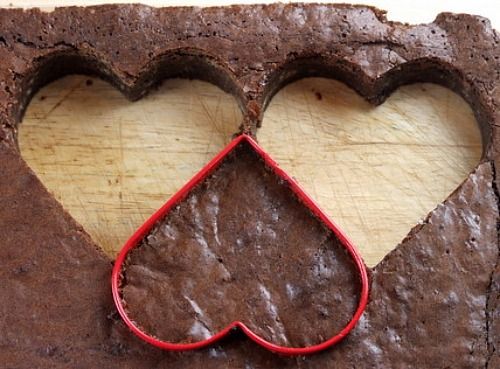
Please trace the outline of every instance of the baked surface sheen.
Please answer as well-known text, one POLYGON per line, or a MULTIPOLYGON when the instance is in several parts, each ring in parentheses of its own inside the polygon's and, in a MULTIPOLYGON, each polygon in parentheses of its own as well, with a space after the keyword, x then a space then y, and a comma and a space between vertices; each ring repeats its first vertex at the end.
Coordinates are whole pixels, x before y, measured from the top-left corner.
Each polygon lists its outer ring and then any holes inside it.
POLYGON ((166 215, 128 255, 122 270, 122 298, 132 320, 150 334, 163 340, 176 343, 200 341, 216 334, 235 321, 241 321, 254 332, 268 341, 282 346, 301 347, 319 344, 338 333, 349 323, 359 303, 361 284, 355 264, 334 233, 314 215, 291 190, 289 184, 274 173, 247 142, 239 144, 207 178, 192 189, 187 197, 166 215))
POLYGON ((278 5, 211 8, 172 8, 158 9, 137 5, 61 8, 53 12, 0 10, 0 331, 0 361, 5 368, 351 368, 495 368, 500 366, 500 279, 498 231, 498 198, 496 172, 499 163, 500 89, 500 38, 486 19, 471 15, 439 14, 433 23, 416 26, 387 22, 382 11, 367 7, 343 5, 278 5), (485 148, 482 160, 466 180, 371 271, 371 292, 369 305, 357 327, 344 341, 330 350, 307 358, 284 358, 268 352, 242 338, 234 337, 210 349, 176 355, 146 346, 127 331, 114 310, 109 280, 112 263, 47 191, 21 158, 16 143, 17 125, 30 98, 39 87, 70 72, 92 74, 107 79, 132 99, 140 98, 165 77, 188 77, 205 79, 236 95, 244 115, 241 130, 258 136, 258 128, 268 99, 284 84, 305 76, 326 76, 344 81, 372 103, 381 103, 399 85, 420 81, 442 84, 461 94, 471 105, 480 124, 485 148))

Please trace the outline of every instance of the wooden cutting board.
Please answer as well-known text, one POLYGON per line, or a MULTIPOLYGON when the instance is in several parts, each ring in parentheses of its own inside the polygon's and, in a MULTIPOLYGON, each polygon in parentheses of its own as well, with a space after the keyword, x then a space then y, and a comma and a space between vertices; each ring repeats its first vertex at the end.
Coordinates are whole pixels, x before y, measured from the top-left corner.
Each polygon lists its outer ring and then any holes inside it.
MULTIPOLYGON (((336 81, 314 78, 299 81, 282 89, 271 102, 258 136, 260 142, 281 165, 293 175, 357 244, 368 265, 374 265, 401 241, 411 228, 457 187, 478 162, 481 154, 481 139, 471 109, 460 97, 445 88, 429 84, 418 84, 399 88, 382 107, 370 106, 350 89, 336 81)), ((241 114, 233 98, 210 84, 198 81, 170 80, 139 102, 131 103, 109 85, 99 80, 82 76, 70 76, 44 87, 31 101, 20 130, 19 141, 22 155, 52 193, 110 255, 114 255, 137 227, 160 206, 227 143, 239 125, 241 114)))

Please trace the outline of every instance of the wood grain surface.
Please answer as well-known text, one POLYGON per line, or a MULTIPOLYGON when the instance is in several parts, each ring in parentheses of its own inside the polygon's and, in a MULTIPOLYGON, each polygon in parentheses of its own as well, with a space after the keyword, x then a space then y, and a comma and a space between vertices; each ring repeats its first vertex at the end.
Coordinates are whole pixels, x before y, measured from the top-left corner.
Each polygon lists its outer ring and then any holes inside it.
MULTIPOLYGON (((368 265, 373 266, 401 241, 411 228, 458 186, 479 161, 481 150, 480 135, 470 107, 458 96, 445 88, 429 84, 417 84, 399 88, 383 106, 373 107, 344 85, 336 81, 313 78, 299 81, 282 89, 271 102, 258 135, 259 141, 281 165, 293 175, 357 244, 368 265)), ((137 227, 160 206, 227 143, 239 125, 241 115, 234 99, 214 86, 200 81, 169 80, 142 100, 131 103, 106 82, 82 76, 69 76, 45 87, 32 99, 20 129, 19 141, 22 155, 47 187, 108 254, 114 255, 137 227)))

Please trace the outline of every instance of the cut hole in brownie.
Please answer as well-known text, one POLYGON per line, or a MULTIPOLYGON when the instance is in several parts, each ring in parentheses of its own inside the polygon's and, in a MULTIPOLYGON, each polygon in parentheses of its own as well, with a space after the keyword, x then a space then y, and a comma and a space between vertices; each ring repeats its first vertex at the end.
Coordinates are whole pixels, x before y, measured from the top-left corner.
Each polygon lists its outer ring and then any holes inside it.
POLYGON ((368 265, 374 266, 405 237, 409 230, 455 190, 479 162, 482 150, 480 131, 471 108, 460 96, 448 89, 434 84, 416 84, 399 87, 381 106, 374 107, 346 85, 334 80, 310 78, 301 80, 285 87, 274 97, 264 115, 263 123, 257 134, 260 143, 284 169, 297 178, 309 193, 354 241, 368 265))
POLYGON ((130 102, 115 88, 99 79, 82 76, 71 76, 59 80, 41 89, 32 99, 20 128, 19 143, 22 155, 46 186, 104 250, 113 257, 136 229, 195 173, 229 142, 241 121, 241 113, 234 98, 209 83, 176 79, 166 81, 157 89, 137 102, 130 102))

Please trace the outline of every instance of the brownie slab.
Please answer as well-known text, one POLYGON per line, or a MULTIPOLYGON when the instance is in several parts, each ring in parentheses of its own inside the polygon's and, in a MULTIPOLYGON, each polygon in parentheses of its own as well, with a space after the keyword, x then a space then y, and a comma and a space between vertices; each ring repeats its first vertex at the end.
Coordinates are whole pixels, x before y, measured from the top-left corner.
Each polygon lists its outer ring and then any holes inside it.
POLYGON ((4 368, 353 368, 496 368, 500 360, 498 204, 497 171, 499 162, 500 92, 500 37, 485 18, 470 15, 442 13, 430 24, 410 25, 386 21, 384 12, 365 6, 303 4, 204 8, 154 8, 138 5, 115 5, 85 8, 71 7, 44 14, 38 10, 0 10, 0 332, 0 362, 4 368), (243 338, 235 336, 210 349, 176 355, 147 346, 129 332, 118 317, 111 298, 110 277, 112 263, 53 198, 23 161, 17 148, 16 134, 26 105, 39 87, 68 73, 92 74, 108 80, 132 99, 138 99, 166 77, 203 78, 236 95, 244 116, 240 130, 256 136, 267 103, 281 86, 304 76, 332 77, 345 82, 372 103, 381 103, 398 86, 414 82, 439 83, 462 95, 472 107, 483 133, 484 153, 480 163, 462 185, 421 224, 417 225, 393 252, 371 270, 371 294, 367 309, 353 332, 333 349, 307 358, 287 358, 272 354, 243 338))

